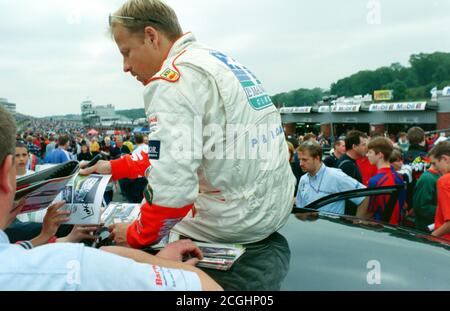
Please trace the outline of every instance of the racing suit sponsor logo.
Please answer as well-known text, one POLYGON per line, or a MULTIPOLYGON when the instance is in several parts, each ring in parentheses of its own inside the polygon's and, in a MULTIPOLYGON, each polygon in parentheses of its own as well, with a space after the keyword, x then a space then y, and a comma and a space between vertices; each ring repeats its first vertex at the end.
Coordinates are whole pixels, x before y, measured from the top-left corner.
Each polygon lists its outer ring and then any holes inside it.
POLYGON ((150 133, 153 133, 157 131, 158 129, 158 119, 156 115, 153 115, 148 118, 149 125, 149 129, 150 133))
POLYGON ((160 141, 152 140, 154 141, 149 141, 149 158, 153 160, 159 160, 160 158, 160 149, 161 143, 160 141))
POLYGON ((152 266, 153 271, 155 274, 155 284, 158 286, 163 286, 163 282, 161 273, 158 268, 157 266, 153 265, 152 266))
POLYGON ((210 54, 218 59, 222 62, 233 72, 243 88, 247 96, 249 104, 252 108, 256 110, 260 110, 264 109, 273 105, 272 101, 263 88, 261 83, 246 67, 237 62, 231 58, 219 52, 215 51, 211 51, 210 54))
POLYGON ((169 68, 168 67, 161 75, 161 77, 168 81, 173 82, 177 81, 179 77, 179 73, 169 68))

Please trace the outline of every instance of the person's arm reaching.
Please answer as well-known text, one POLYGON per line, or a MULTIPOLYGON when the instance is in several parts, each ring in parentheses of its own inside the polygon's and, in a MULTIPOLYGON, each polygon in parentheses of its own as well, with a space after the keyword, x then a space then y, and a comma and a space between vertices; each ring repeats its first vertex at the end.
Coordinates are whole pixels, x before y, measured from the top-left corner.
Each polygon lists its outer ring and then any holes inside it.
POLYGON ((441 237, 450 234, 450 221, 447 221, 446 223, 432 233, 432 235, 436 237, 441 237))
POLYGON ((112 174, 113 180, 118 180, 126 178, 132 179, 136 179, 141 177, 145 177, 145 172, 151 165, 147 154, 144 150, 138 155, 134 156, 126 155, 116 160, 106 161, 102 160, 97 162, 94 166, 90 167, 86 167, 88 164, 88 162, 81 164, 82 169, 80 171, 80 175, 89 175, 95 173, 107 175, 108 174, 112 174))
POLYGON ((65 205, 65 201, 61 201, 52 205, 48 208, 45 216, 43 222, 42 230, 39 236, 35 238, 30 241, 33 247, 41 246, 50 242, 52 238, 56 241, 55 235, 60 225, 68 221, 69 221, 70 211, 60 211, 59 209, 65 205))
POLYGON ((373 212, 369 212, 368 207, 369 207, 370 197, 366 197, 363 201, 358 207, 356 217, 362 219, 372 219, 374 214, 373 212))
MULTIPOLYGON (((220 285, 215 282, 211 277, 201 270, 189 264, 175 261, 156 256, 150 255, 144 252, 127 248, 117 247, 103 247, 102 250, 107 252, 131 259, 137 262, 147 264, 156 265, 162 267, 174 269, 178 269, 192 272, 196 273, 200 280, 203 291, 219 291, 223 290, 220 285)), ((187 242, 185 247, 190 247, 189 242, 187 242)), ((179 252, 182 254, 182 251, 179 252)), ((181 250, 185 248, 181 248, 181 250)))
MULTIPOLYGON (((141 213, 139 219, 127 226, 123 225, 111 226, 110 229, 117 244, 124 246, 130 246, 134 248, 140 248, 157 243, 168 233, 173 226, 184 218, 189 212, 193 208, 193 204, 189 204, 183 207, 178 208, 161 206, 152 204, 153 198, 153 190, 150 186, 146 188, 145 193, 146 202, 141 207, 141 213)), ((85 168, 80 171, 80 175, 88 175, 93 173, 108 174, 112 174, 115 180, 127 177, 130 178, 136 178, 141 177, 150 166, 150 162, 147 154, 143 151, 140 157, 125 156, 118 160, 108 161, 100 161, 95 165, 89 168, 85 168)))

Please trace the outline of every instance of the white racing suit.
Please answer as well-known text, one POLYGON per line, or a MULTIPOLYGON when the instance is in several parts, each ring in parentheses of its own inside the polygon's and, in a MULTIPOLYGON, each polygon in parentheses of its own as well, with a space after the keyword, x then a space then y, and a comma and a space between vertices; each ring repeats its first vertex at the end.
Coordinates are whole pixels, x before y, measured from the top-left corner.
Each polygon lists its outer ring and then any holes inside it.
POLYGON ((159 73, 149 80, 144 92, 145 108, 151 132, 149 154, 142 153, 139 157, 126 157, 112 162, 113 178, 137 178, 145 175, 149 182, 140 216, 128 229, 127 239, 130 246, 139 248, 157 243, 167 235, 171 229, 193 239, 210 242, 249 243, 260 241, 279 229, 285 224, 293 206, 295 179, 288 161, 288 150, 279 113, 257 79, 245 67, 228 57, 196 42, 194 36, 188 33, 175 42, 159 73))

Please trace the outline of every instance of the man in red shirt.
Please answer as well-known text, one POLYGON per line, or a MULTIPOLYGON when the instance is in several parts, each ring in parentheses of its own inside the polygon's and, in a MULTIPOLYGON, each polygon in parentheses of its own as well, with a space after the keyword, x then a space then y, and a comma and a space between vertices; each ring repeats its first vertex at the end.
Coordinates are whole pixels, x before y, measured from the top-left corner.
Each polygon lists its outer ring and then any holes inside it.
POLYGON ((433 148, 429 155, 431 162, 443 176, 437 181, 438 203, 435 219, 435 230, 432 235, 438 237, 446 239, 450 241, 450 142, 442 142, 433 148))
MULTIPOLYGON (((382 137, 378 137, 370 140, 368 147, 368 158, 371 164, 376 165, 377 169, 376 175, 372 177, 369 182, 369 188, 375 188, 405 184, 404 183, 402 178, 391 165, 389 161, 390 156, 393 150, 393 144, 388 138, 382 137)), ((368 210, 365 216, 380 221, 388 222, 393 225, 399 225, 402 219, 404 205, 406 197, 406 192, 404 189, 400 194, 398 200, 393 209, 389 209, 388 203, 391 195, 378 195, 370 198, 368 210)))
POLYGON ((362 183, 366 186, 368 186, 369 182, 370 179, 375 176, 378 170, 376 165, 372 164, 369 160, 367 156, 361 158, 356 160, 358 166, 360 170, 362 177, 362 183))

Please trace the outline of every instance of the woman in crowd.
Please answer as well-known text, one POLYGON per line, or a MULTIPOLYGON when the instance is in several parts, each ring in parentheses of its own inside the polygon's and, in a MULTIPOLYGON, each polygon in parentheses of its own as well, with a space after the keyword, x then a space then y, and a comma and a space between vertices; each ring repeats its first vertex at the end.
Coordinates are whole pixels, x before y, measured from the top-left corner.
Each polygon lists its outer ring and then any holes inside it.
POLYGON ((81 145, 81 153, 77 155, 77 160, 81 162, 82 161, 88 161, 92 160, 94 156, 93 155, 90 151, 89 148, 86 143, 85 143, 81 145))

